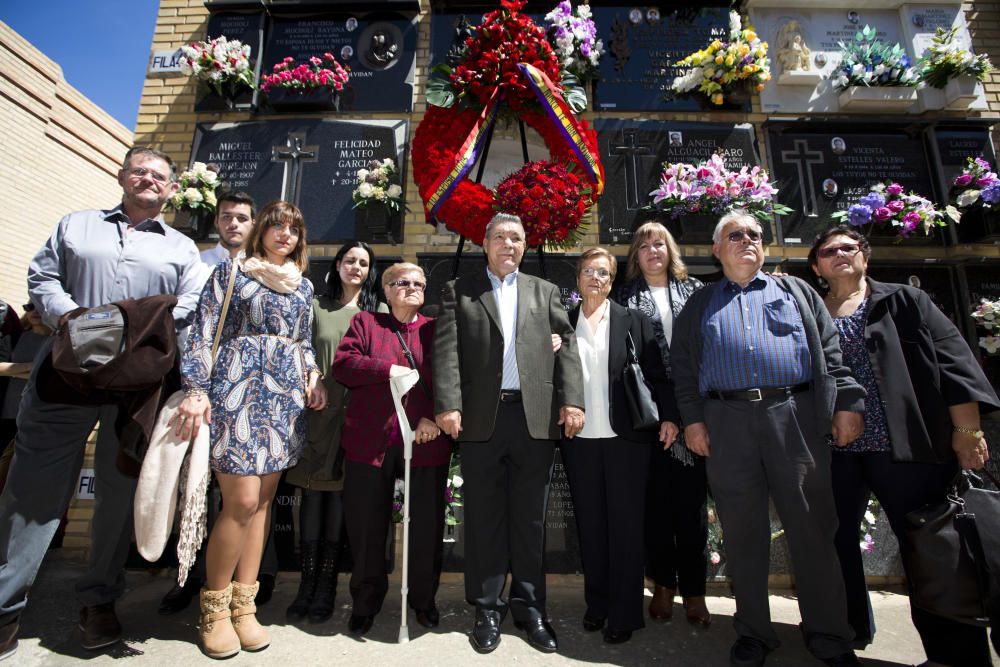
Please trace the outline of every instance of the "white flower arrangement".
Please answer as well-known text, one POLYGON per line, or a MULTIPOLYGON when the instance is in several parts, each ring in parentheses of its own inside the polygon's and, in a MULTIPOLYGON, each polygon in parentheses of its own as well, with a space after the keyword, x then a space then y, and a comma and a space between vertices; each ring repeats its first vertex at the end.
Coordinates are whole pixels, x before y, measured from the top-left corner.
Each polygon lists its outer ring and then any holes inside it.
POLYGON ((215 213, 217 201, 217 190, 221 184, 217 171, 217 165, 200 162, 194 162, 190 169, 182 172, 178 180, 179 188, 167 203, 167 208, 174 211, 215 213))
POLYGON ((588 5, 580 4, 574 10, 569 0, 564 0, 543 18, 550 25, 547 31, 548 39, 560 62, 561 69, 573 75, 582 83, 599 78, 598 70, 600 58, 605 52, 603 41, 597 38, 597 30, 592 18, 592 11, 588 5))
POLYGON ((979 337, 979 346, 985 350, 987 354, 994 355, 1000 354, 1000 317, 1000 299, 994 300, 982 299, 979 305, 972 311, 971 316, 978 326, 984 329, 987 335, 979 337))
POLYGON ((237 40, 230 41, 223 35, 212 40, 197 42, 181 47, 182 55, 180 65, 182 73, 205 82, 219 95, 225 95, 227 84, 243 85, 250 88, 255 86, 255 77, 250 57, 251 47, 237 40))
POLYGON ((933 87, 941 89, 945 87, 950 79, 961 76, 972 76, 982 83, 993 68, 987 55, 975 55, 954 42, 958 28, 954 27, 948 30, 937 28, 931 45, 917 63, 920 80, 933 87))
POLYGON ((863 29, 857 32, 853 40, 847 43, 837 42, 841 52, 841 64, 831 75, 834 87, 838 89, 845 89, 851 86, 879 87, 902 86, 921 87, 920 78, 904 49, 897 43, 891 46, 877 39, 877 30, 866 24, 863 29))
POLYGON ((397 173, 396 165, 390 157, 383 160, 372 160, 366 168, 359 169, 356 173, 357 186, 352 193, 355 208, 364 208, 374 201, 383 205, 391 212, 399 212, 403 207, 401 186, 390 181, 397 173))

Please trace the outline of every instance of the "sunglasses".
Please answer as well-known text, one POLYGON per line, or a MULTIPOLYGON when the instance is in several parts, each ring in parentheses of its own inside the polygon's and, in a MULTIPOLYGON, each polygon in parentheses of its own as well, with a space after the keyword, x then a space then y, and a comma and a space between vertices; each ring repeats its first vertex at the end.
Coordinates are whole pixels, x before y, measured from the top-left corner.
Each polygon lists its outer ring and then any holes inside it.
POLYGON ((422 282, 403 279, 390 282, 389 285, 400 289, 408 289, 412 287, 415 291, 422 292, 426 287, 426 283, 422 282))
POLYGON ((762 234, 755 230, 741 230, 728 233, 728 240, 732 243, 741 243, 745 237, 749 239, 752 244, 760 243, 762 239, 762 234))
POLYGON ((843 245, 830 246, 817 250, 817 256, 821 258, 828 259, 836 256, 841 253, 848 257, 852 257, 859 252, 860 248, 859 244, 841 244, 843 245))

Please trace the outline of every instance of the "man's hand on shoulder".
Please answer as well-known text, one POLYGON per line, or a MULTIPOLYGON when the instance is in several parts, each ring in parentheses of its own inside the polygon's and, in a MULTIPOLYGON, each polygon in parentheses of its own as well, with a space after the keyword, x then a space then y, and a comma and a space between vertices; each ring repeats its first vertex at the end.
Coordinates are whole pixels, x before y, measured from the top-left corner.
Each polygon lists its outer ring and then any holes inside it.
POLYGON ((462 415, 459 410, 451 410, 435 415, 435 421, 438 427, 444 432, 456 440, 462 430, 461 420, 462 422, 462 415))

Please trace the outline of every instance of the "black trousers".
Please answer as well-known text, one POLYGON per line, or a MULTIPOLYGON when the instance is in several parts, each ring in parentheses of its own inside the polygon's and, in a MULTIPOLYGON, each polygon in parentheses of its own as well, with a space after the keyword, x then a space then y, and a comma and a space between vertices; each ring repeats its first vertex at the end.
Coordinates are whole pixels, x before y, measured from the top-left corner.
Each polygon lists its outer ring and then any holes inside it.
POLYGON ((528 432, 522 404, 500 402, 493 437, 486 442, 462 442, 460 449, 464 479, 465 583, 467 601, 479 608, 503 611, 507 605, 502 598, 508 571, 512 575, 508 601, 515 620, 524 622, 545 616, 546 593, 544 564, 545 516, 554 456, 554 441, 532 439, 528 432))
MULTIPOLYGON (((875 624, 864 576, 863 558, 859 547, 858 528, 870 494, 874 494, 884 510, 893 532, 901 544, 905 538, 905 515, 928 504, 940 503, 945 497, 949 483, 958 470, 954 464, 929 464, 906 462, 893 462, 889 452, 850 453, 834 451, 832 459, 833 488, 839 521, 835 541, 847 592, 849 620, 858 639, 869 642, 874 637, 875 624)), ((992 664, 986 629, 952 621, 911 606, 911 616, 929 660, 948 665, 974 667, 992 664)))
POLYGON ((704 596, 706 591, 707 561, 706 553, 708 533, 707 514, 707 483, 704 457, 694 456, 694 466, 686 466, 675 458, 659 443, 654 443, 651 448, 646 504, 645 542, 646 546, 646 575, 658 585, 671 589, 678 589, 684 598, 704 596))
MULTIPOLYGON (((359 615, 375 615, 380 611, 389 586, 386 568, 386 551, 387 535, 391 521, 395 480, 403 475, 402 447, 392 447, 387 450, 382 468, 350 461, 346 462, 343 495, 344 512, 353 563, 350 587, 353 603, 353 613, 359 615)), ((427 609, 434 604, 441 573, 444 523, 445 489, 449 464, 431 467, 411 467, 410 483, 409 580, 408 605, 417 610, 427 609)))
POLYGON ((630 442, 618 437, 594 439, 577 437, 562 440, 560 446, 572 496, 577 527, 579 532, 588 616, 607 619, 608 629, 632 631, 643 627, 643 576, 644 556, 643 541, 645 498, 645 480, 649 466, 650 452, 648 445, 630 442))

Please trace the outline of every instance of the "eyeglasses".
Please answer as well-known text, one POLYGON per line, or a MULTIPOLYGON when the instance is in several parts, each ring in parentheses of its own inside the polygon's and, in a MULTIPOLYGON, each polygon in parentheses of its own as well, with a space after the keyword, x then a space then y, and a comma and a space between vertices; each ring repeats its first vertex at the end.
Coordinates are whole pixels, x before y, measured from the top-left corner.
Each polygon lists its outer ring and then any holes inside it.
POLYGON ((846 257, 852 257, 858 253, 860 249, 859 244, 844 244, 840 245, 827 247, 817 250, 817 256, 826 259, 835 257, 837 254, 842 252, 846 257))
POLYGON ((423 292, 426 287, 426 283, 418 281, 413 281, 404 279, 400 279, 389 283, 390 286, 402 289, 407 289, 411 288, 419 292, 423 292))
POLYGON ((158 172, 141 167, 134 167, 128 170, 128 174, 137 178, 142 178, 148 176, 157 183, 164 184, 170 182, 170 178, 158 172))
POLYGON ((741 243, 745 237, 749 239, 751 243, 756 244, 761 242, 762 238, 762 234, 756 230, 748 229, 735 231, 729 233, 727 238, 732 243, 741 243))
POLYGON ((586 277, 590 278, 595 276, 602 280, 608 278, 612 275, 609 270, 604 268, 596 269, 588 267, 583 269, 581 273, 586 277))

